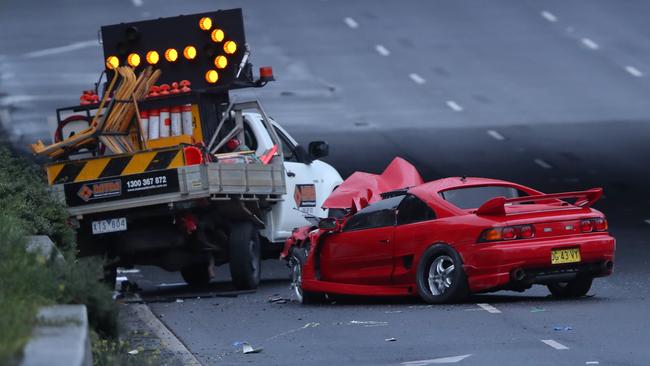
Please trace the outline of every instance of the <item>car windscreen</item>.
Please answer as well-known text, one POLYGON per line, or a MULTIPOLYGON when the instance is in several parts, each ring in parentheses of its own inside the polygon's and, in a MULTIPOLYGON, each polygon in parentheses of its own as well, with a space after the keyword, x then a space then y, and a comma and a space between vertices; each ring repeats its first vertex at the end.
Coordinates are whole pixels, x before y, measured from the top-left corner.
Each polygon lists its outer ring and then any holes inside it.
POLYGON ((443 199, 462 209, 466 209, 477 208, 490 199, 501 196, 508 198, 514 198, 522 196, 526 196, 526 194, 512 187, 495 185, 488 186, 466 187, 447 190, 439 193, 443 199))

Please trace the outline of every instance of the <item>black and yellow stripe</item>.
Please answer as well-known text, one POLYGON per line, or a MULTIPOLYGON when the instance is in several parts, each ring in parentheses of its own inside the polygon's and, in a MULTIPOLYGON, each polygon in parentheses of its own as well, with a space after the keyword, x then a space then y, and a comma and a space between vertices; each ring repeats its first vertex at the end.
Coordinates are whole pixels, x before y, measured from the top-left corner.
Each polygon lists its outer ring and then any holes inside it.
POLYGON ((61 162, 52 164, 46 167, 49 185, 59 184, 92 180, 116 176, 135 174, 157 170, 176 168, 184 165, 184 156, 182 148, 177 148, 170 149, 164 149, 152 151, 148 151, 126 155, 121 155, 83 160, 61 162))

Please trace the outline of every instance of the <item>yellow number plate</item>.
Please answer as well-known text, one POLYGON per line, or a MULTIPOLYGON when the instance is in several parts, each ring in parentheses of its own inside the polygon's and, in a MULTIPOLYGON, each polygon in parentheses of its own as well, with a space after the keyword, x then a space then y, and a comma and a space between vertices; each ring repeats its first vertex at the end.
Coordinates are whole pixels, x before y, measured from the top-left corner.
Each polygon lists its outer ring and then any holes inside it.
POLYGON ((571 249, 562 249, 552 250, 551 257, 552 264, 576 263, 581 261, 580 251, 579 248, 573 248, 571 249))

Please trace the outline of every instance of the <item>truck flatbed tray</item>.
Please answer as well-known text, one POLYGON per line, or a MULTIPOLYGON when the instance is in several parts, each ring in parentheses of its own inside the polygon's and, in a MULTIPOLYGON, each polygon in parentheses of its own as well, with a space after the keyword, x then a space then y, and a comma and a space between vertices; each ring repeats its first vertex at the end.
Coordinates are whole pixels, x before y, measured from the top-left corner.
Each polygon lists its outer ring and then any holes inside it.
POLYGON ((161 204, 169 204, 206 198, 215 200, 242 199, 264 199, 268 201, 279 201, 286 192, 283 164, 279 161, 267 165, 259 163, 243 164, 209 163, 198 165, 180 167, 172 169, 158 170, 137 174, 109 177, 97 180, 53 185, 52 190, 54 195, 65 203, 71 216, 75 216, 161 204))

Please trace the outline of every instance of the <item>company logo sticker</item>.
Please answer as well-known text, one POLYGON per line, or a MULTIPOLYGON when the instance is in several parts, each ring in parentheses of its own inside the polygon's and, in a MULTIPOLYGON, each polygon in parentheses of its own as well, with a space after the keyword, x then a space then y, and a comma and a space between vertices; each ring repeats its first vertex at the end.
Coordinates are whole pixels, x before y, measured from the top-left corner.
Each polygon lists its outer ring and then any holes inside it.
POLYGON ((122 186, 121 182, 118 178, 117 180, 106 181, 94 183, 90 183, 82 185, 77 194, 80 198, 86 202, 96 199, 118 196, 122 194, 122 186))
POLYGON ((305 184, 303 185, 296 185, 294 195, 294 199, 296 203, 296 207, 316 207, 316 194, 315 185, 311 184, 305 184))

